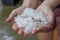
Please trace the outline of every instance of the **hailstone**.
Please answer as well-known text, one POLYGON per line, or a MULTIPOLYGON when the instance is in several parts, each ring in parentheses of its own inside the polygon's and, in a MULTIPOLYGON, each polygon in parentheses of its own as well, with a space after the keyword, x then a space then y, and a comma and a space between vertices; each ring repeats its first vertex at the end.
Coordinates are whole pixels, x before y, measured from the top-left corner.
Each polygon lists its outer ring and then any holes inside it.
POLYGON ((31 31, 35 29, 40 26, 40 27, 48 25, 47 24, 47 19, 46 15, 42 12, 41 11, 37 11, 31 8, 25 8, 22 13, 23 14, 17 15, 14 19, 14 20, 18 26, 18 28, 22 28, 24 32, 28 34, 32 32, 31 31))

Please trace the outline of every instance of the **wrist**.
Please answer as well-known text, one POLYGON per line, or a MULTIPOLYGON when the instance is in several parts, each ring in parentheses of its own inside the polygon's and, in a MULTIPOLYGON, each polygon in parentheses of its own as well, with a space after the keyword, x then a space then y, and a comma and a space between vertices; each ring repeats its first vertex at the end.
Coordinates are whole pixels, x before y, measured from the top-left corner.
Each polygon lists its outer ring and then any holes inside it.
POLYGON ((45 0, 43 3, 43 4, 48 6, 53 9, 58 5, 60 4, 60 0, 52 0, 48 1, 50 0, 45 0))
POLYGON ((47 9, 50 10, 51 9, 52 11, 52 8, 46 4, 44 3, 43 3, 36 9, 39 11, 43 11, 47 9))
POLYGON ((27 5, 23 5, 20 7, 24 7, 25 8, 30 6, 27 5))
POLYGON ((40 6, 43 8, 43 7, 46 8, 44 7, 49 8, 54 9, 50 6, 52 5, 44 1, 40 6))
POLYGON ((36 9, 39 5, 40 4, 39 0, 24 0, 23 4, 22 5, 22 6, 31 8, 36 9))

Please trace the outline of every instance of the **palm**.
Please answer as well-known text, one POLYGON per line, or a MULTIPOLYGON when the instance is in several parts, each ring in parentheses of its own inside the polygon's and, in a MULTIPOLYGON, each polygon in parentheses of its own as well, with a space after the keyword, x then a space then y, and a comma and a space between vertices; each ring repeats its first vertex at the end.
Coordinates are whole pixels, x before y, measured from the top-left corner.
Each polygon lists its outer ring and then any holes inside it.
MULTIPOLYGON (((38 11, 42 11, 47 17, 47 19, 48 23, 46 27, 38 27, 37 30, 38 31, 40 32, 42 30, 43 31, 47 31, 47 29, 53 28, 54 27, 53 23, 54 25, 54 16, 53 12, 51 8, 46 6, 42 6, 44 7, 38 7, 37 9, 38 11), (45 29, 45 30, 44 30, 44 29, 45 29)), ((36 31, 36 33, 37 33, 37 32, 36 31)))

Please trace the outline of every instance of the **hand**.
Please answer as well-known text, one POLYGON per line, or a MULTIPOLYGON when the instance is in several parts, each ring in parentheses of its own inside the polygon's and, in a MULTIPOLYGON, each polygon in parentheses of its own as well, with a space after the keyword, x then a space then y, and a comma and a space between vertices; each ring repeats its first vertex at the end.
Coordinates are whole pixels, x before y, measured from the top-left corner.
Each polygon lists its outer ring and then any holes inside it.
MULTIPOLYGON (((50 8, 46 6, 41 6, 36 9, 36 10, 44 12, 47 16, 48 18, 48 23, 46 27, 39 27, 34 30, 32 30, 31 34, 29 34, 30 35, 32 35, 41 31, 41 30, 46 31, 42 29, 50 29, 48 28, 52 27, 53 22, 54 20, 54 16, 52 11, 51 8, 50 8)), ((8 21, 8 23, 14 20, 14 17, 19 14, 21 14, 25 7, 23 8, 24 7, 20 7, 18 10, 18 8, 12 11, 12 12, 6 20, 7 23, 8 21)), ((12 27, 12 28, 15 32, 16 30, 18 34, 21 35, 27 36, 28 34, 25 33, 24 33, 22 29, 18 28, 18 26, 15 22, 12 27)))
MULTIPOLYGON (((7 23, 9 23, 13 21, 14 21, 14 17, 22 13, 22 12, 26 7, 21 6, 21 7, 18 8, 13 10, 9 16, 6 20, 7 23)), ((15 23, 13 23, 12 29, 18 33, 20 35, 24 35, 22 34, 26 35, 23 31, 23 30, 17 27, 19 26, 15 23)))
POLYGON ((48 24, 44 27, 39 27, 35 29, 37 30, 33 30, 31 35, 33 35, 40 32, 48 32, 53 29, 55 24, 53 23, 55 22, 54 19, 54 15, 52 10, 49 6, 45 5, 41 5, 35 10, 42 11, 47 17, 48 24))

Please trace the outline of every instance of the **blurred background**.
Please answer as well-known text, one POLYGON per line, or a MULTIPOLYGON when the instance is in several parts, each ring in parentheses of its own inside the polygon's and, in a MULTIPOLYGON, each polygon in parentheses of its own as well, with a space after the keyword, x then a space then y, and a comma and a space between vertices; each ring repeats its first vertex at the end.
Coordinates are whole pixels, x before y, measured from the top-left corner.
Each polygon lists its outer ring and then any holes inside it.
MULTIPOLYGON (((36 35, 25 38, 25 37, 17 35, 18 34, 11 29, 12 23, 8 24, 5 22, 5 20, 9 15, 12 10, 20 6, 21 6, 22 2, 22 0, 9 0, 11 1, 7 0, 0 0, 0 40, 38 40, 38 37, 36 35)), ((56 40, 57 36, 56 37, 57 33, 57 29, 55 29, 54 34, 54 40, 56 40)))

